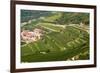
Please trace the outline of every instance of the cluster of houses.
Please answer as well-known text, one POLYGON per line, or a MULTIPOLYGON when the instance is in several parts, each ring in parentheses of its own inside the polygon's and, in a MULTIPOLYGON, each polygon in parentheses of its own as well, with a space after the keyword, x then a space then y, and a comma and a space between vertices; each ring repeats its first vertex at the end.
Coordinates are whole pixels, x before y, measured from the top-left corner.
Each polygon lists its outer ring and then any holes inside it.
POLYGON ((43 30, 36 28, 32 31, 27 30, 23 30, 21 33, 21 37, 22 41, 27 43, 34 42, 40 39, 41 39, 41 37, 43 34, 43 30))

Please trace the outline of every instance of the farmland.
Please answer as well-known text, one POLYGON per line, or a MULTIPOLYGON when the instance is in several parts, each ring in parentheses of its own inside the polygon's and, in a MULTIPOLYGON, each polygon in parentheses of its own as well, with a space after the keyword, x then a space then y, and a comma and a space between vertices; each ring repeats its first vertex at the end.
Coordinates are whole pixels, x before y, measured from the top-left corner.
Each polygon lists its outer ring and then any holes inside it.
POLYGON ((76 14, 77 16, 80 14, 76 13, 72 13, 72 16, 71 15, 70 13, 66 15, 66 19, 65 17, 62 18, 63 14, 62 12, 48 13, 47 11, 45 17, 43 13, 42 17, 41 15, 38 15, 38 17, 34 19, 36 20, 29 22, 31 23, 27 23, 21 27, 22 31, 27 30, 33 31, 32 30, 37 28, 42 30, 43 32, 43 34, 39 40, 32 42, 28 43, 24 42, 21 42, 21 62, 37 62, 54 61, 63 61, 72 60, 70 61, 77 60, 85 60, 89 59, 89 29, 89 21, 87 20, 86 19, 88 19, 85 15, 81 13, 80 22, 79 24, 79 20, 74 20, 73 18, 77 19, 76 18, 76 14), (87 25, 78 25, 82 22, 84 22, 82 23, 87 25), (67 16, 70 15, 69 19, 67 22, 68 17, 67 16), (82 19, 83 21, 81 21, 81 17, 82 19), (85 18, 85 20, 83 19, 84 18, 85 18), (86 17, 82 17, 84 16, 86 17), (70 18, 72 17, 72 19, 70 18), (63 18, 63 22, 62 20, 63 18))

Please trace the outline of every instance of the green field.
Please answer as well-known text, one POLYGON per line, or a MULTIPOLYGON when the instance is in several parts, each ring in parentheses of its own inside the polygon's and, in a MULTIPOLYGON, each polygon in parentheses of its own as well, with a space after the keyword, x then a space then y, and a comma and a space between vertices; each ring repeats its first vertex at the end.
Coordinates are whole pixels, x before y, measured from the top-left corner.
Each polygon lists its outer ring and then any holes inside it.
MULTIPOLYGON (((32 23, 24 25, 24 26, 20 28, 25 29, 31 30, 35 28, 39 28, 43 30, 44 32, 44 36, 43 34, 42 39, 39 40, 34 42, 29 43, 25 43, 21 42, 21 62, 37 62, 54 61, 62 61, 73 60, 72 58, 74 58, 74 60, 86 60, 89 59, 89 32, 79 25, 78 24, 74 25, 68 24, 70 25, 65 24, 65 21, 62 21, 63 24, 61 25, 59 22, 60 16, 61 16, 60 13, 58 17, 56 15, 54 16, 55 18, 51 15, 47 16, 49 17, 45 16, 45 19, 37 19, 37 20, 32 22, 32 23), (57 23, 57 19, 58 20, 58 21, 57 23), (58 19, 57 18, 59 18, 59 19, 58 19)), ((71 19, 71 16, 70 17, 71 19)))
POLYGON ((58 30, 55 25, 54 28, 51 24, 51 26, 46 25, 42 24, 44 25, 40 25, 44 27, 45 26, 44 30, 45 28, 46 30, 46 26, 48 30, 52 32, 50 32, 44 35, 42 39, 37 41, 33 43, 30 43, 26 45, 22 45, 21 49, 21 53, 22 59, 21 57, 22 62, 33 62, 48 61, 57 61, 66 60, 70 59, 75 56, 80 55, 80 58, 78 59, 89 59, 88 53, 89 51, 89 34, 87 32, 80 29, 78 29, 72 26, 66 26, 66 28, 62 28, 62 27, 58 30), (56 31, 49 30, 48 28, 55 30, 56 31), (82 56, 82 53, 86 53, 84 54, 82 56))

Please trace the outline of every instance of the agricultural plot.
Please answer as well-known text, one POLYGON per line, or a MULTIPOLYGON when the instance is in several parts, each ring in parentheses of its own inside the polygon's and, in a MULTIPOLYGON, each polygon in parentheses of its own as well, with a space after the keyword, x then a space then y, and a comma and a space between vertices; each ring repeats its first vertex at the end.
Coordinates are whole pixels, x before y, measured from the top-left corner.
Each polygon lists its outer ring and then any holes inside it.
MULTIPOLYGON (((31 23, 29 26, 28 24, 21 27, 22 29, 26 30, 30 29, 32 31, 32 29, 38 29, 42 30, 42 36, 33 36, 36 37, 34 41, 33 42, 29 42, 28 40, 28 43, 24 41, 25 42, 21 41, 21 62, 37 62, 54 61, 63 61, 72 60, 70 61, 77 60, 85 60, 89 59, 89 32, 88 32, 84 29, 83 31, 83 25, 81 28, 81 25, 66 25, 65 23, 62 25, 60 25, 59 21, 57 23, 57 16, 55 16, 56 19, 53 18, 53 22, 49 22, 48 18, 46 15, 45 18, 41 19, 42 20, 38 19, 35 21, 31 22, 31 23), (46 21, 45 19, 46 18, 46 21)), ((53 16, 48 15, 50 18, 49 19, 53 17, 53 16)), ((60 13, 58 21, 60 18, 61 14, 60 13)), ((34 33, 35 33, 35 32, 31 32, 34 33)), ((32 40, 34 39, 33 37, 32 40)))

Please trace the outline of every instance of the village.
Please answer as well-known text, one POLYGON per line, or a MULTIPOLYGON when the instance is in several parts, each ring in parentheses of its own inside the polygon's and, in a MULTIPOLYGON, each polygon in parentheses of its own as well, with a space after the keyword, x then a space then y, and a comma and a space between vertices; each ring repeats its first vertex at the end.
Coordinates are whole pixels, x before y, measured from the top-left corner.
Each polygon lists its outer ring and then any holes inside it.
POLYGON ((40 28, 36 28, 32 31, 28 30, 23 30, 21 33, 21 38, 22 42, 29 43, 34 42, 40 39, 41 39, 41 37, 43 34, 43 30, 39 29, 40 28))

